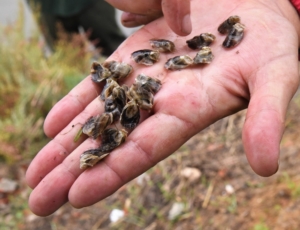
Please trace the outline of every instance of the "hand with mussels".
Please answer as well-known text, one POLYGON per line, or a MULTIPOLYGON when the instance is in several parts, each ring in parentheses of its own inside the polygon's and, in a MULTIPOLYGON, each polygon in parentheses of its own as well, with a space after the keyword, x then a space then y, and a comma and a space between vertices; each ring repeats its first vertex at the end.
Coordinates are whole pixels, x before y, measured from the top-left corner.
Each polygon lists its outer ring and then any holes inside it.
MULTIPOLYGON (((151 112, 141 110, 139 123, 127 136, 122 144, 116 148, 106 157, 92 168, 85 170, 79 168, 80 155, 85 151, 98 148, 109 149, 105 138, 79 138, 77 142, 72 141, 79 128, 91 117, 105 113, 105 101, 99 99, 105 83, 94 83, 89 76, 53 107, 45 121, 44 128, 47 135, 53 138, 36 156, 27 170, 26 179, 29 186, 33 189, 29 201, 30 209, 37 215, 45 216, 54 212, 66 202, 77 208, 91 205, 109 196, 121 187, 173 153, 190 138, 218 120, 244 109, 248 108, 243 130, 243 144, 248 161, 255 172, 263 177, 275 174, 279 166, 279 145, 284 131, 285 117, 289 103, 297 89, 299 84, 298 51, 300 40, 300 25, 299 16, 289 1, 258 0, 248 1, 232 0, 206 1, 196 0, 191 2, 191 11, 192 33, 185 37, 176 36, 168 26, 169 14, 146 25, 125 41, 107 61, 115 61, 132 65, 133 71, 129 76, 118 81, 121 88, 124 83, 130 89, 138 75, 143 74, 160 80, 162 84, 161 89, 155 94, 151 112), (185 42, 202 33, 212 33, 216 39, 208 46, 215 57, 210 64, 198 65, 178 70, 166 70, 163 65, 172 57, 186 55, 194 58, 199 50, 190 49, 185 42), (160 53, 159 61, 151 66, 140 65, 131 59, 131 53, 144 49, 152 49, 149 41, 154 38, 170 40, 176 45, 172 53, 160 53), (239 34, 240 28, 230 29, 225 34, 219 33, 218 28, 225 20, 234 15, 240 16, 240 24, 245 25, 243 40, 238 45, 226 49, 222 44, 228 36, 239 34)), ((106 133, 118 143, 122 142, 124 134, 118 133, 123 129, 112 126, 106 133)), ((123 10, 137 14, 139 9, 132 11, 125 8, 138 6, 146 11, 140 3, 124 5, 125 1, 113 1, 115 6, 121 4, 123 10)), ((137 101, 131 93, 132 101, 126 103, 129 114, 135 114, 137 101)), ((108 123, 111 116, 105 115, 108 123)), ((154 1, 147 1, 147 5, 154 1)), ((133 119, 138 119, 133 115, 133 119)))

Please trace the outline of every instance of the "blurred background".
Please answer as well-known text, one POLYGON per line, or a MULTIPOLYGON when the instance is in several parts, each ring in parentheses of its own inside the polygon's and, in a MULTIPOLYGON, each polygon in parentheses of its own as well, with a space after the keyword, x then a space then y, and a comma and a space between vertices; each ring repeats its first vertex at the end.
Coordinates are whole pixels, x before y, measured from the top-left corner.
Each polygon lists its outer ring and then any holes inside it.
MULTIPOLYGON (((103 49, 97 46, 97 41, 89 40, 89 35, 81 28, 79 33, 68 33, 60 26, 58 38, 52 46, 45 42, 45 35, 39 22, 40 14, 33 17, 32 12, 37 12, 31 9, 24 0, 0 0, 0 165, 0 230, 13 229, 39 229, 44 230, 69 229, 145 229, 149 230, 174 229, 251 229, 255 230, 284 229, 299 229, 300 223, 300 115, 300 95, 296 94, 290 105, 286 121, 286 130, 281 145, 281 156, 279 172, 269 178, 262 178, 253 173, 247 162, 241 141, 241 131, 245 116, 245 110, 223 119, 193 137, 174 154, 131 182, 125 185, 114 194, 103 201, 89 207, 78 210, 66 204, 51 216, 43 218, 36 216, 29 210, 27 201, 31 191, 25 184, 24 177, 27 168, 32 158, 49 140, 43 133, 42 127, 45 117, 53 105, 88 74, 92 60, 104 60, 103 49)), ((134 31, 125 29, 118 25, 125 38, 134 31)), ((120 17, 120 12, 116 12, 116 18, 120 17)))

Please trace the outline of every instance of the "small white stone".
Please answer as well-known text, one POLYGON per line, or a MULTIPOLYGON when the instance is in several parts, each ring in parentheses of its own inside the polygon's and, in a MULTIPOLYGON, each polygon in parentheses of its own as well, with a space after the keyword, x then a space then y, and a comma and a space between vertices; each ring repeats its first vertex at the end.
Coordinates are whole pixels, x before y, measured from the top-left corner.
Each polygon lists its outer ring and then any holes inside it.
POLYGON ((38 219, 39 217, 32 213, 33 214, 29 214, 26 218, 27 223, 28 222, 32 222, 38 219))
POLYGON ((231 195, 232 194, 236 191, 235 190, 232 185, 228 184, 225 186, 225 188, 226 192, 231 195))
POLYGON ((136 181, 138 185, 142 186, 150 180, 149 175, 146 173, 144 173, 142 174, 136 178, 136 181))
POLYGON ((18 183, 16 181, 5 178, 2 178, 0 181, 0 192, 7 193, 13 192, 17 189, 18 185, 18 183))
POLYGON ((184 210, 184 205, 183 203, 179 203, 177 202, 173 204, 169 212, 168 217, 169 220, 173 220, 181 214, 184 210))
POLYGON ((123 210, 117 209, 113 209, 112 212, 111 212, 109 217, 111 222, 115 223, 116 222, 122 218, 124 217, 125 213, 123 210))
POLYGON ((180 173, 182 177, 186 178, 187 179, 192 182, 196 181, 197 180, 201 177, 201 171, 199 169, 190 167, 185 167, 187 168, 182 169, 180 173))

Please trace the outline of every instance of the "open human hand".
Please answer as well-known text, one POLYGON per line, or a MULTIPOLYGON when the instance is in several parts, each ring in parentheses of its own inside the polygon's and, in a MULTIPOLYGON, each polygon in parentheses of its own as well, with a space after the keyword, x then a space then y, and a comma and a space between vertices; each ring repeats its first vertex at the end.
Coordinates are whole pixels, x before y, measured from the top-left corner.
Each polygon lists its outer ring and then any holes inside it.
POLYGON ((99 86, 93 83, 89 76, 53 107, 44 124, 45 133, 53 138, 34 158, 26 173, 27 184, 33 189, 29 201, 30 209, 38 215, 45 216, 51 214, 68 201, 76 208, 92 205, 113 193, 126 183, 144 172, 171 154, 191 137, 219 119, 249 107, 243 129, 243 143, 248 160, 255 173, 264 176, 270 176, 278 170, 279 146, 284 129, 285 114, 290 100, 298 88, 299 79, 298 68, 298 50, 300 34, 299 27, 299 17, 288 1, 241 1, 237 0, 201 1, 193 0, 192 5, 192 17, 193 33, 188 37, 179 37, 171 31, 163 17, 145 26, 125 41, 109 59, 129 63, 135 70, 124 83, 129 85, 134 81, 134 77, 141 73, 160 79, 163 87, 156 95, 152 114, 145 113, 143 120, 127 138, 125 142, 107 157, 92 168, 84 171, 79 168, 79 157, 85 150, 98 147, 101 140, 95 141, 88 139, 75 142, 73 140, 79 128, 76 124, 83 124, 89 117, 103 112, 103 102, 97 98, 101 90, 99 86), (168 71, 162 67, 168 58, 183 54, 196 55, 196 51, 188 49, 185 41, 204 32, 210 32, 216 35, 216 40, 211 46, 215 57, 212 64, 192 67, 178 71, 168 71), (149 67, 142 66, 135 63, 129 58, 132 52, 149 47, 150 38, 162 38, 174 41, 177 50, 170 54, 161 54, 159 62, 149 67), (246 26, 244 39, 238 46, 231 49, 225 49, 221 45, 225 37, 217 32, 218 25, 232 15, 240 15, 242 23, 246 26))

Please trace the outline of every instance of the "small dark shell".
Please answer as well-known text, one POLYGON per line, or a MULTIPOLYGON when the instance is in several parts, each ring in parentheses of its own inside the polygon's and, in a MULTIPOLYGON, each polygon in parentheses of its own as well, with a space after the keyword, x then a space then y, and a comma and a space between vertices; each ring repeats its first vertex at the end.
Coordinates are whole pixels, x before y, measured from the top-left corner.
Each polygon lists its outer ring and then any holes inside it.
POLYGON ((238 45, 241 41, 243 39, 245 26, 244 25, 240 23, 236 23, 232 28, 228 35, 227 36, 223 43, 223 47, 228 48, 234 47, 234 46, 238 45))
POLYGON ((111 114, 112 114, 113 120, 113 121, 117 121, 120 117, 121 111, 122 113, 122 108, 121 107, 117 102, 117 101, 111 96, 109 97, 105 100, 105 112, 111 114))
POLYGON ((175 47, 174 43, 168 40, 162 39, 151 39, 150 42, 151 47, 155 50, 159 51, 160 52, 173 52, 175 48, 175 47))
POLYGON ((113 118, 111 114, 105 113, 101 114, 103 115, 99 115, 89 118, 85 124, 83 125, 82 132, 87 135, 95 139, 101 134, 102 134, 105 129, 113 122, 113 118))
POLYGON ((122 110, 124 106, 123 107, 117 103, 117 102, 114 98, 110 96, 111 97, 108 97, 105 101, 105 112, 111 114, 112 114, 113 120, 113 121, 117 121, 119 118, 122 110))
POLYGON ((113 89, 112 93, 109 97, 105 99, 105 112, 114 114, 113 115, 113 119, 114 121, 118 120, 123 109, 127 101, 127 98, 125 90, 122 87, 118 86, 113 89))
POLYGON ((206 46, 204 47, 202 47, 200 51, 197 54, 194 59, 194 64, 209 63, 211 63, 214 57, 211 51, 211 48, 206 46))
POLYGON ((106 153, 102 152, 100 148, 96 149, 94 149, 88 150, 81 154, 80 159, 80 169, 85 169, 89 167, 92 167, 98 162, 109 154, 110 153, 106 153))
POLYGON ((112 111, 116 113, 116 115, 114 115, 114 121, 118 120, 121 113, 126 104, 127 100, 127 96, 125 91, 123 87, 116 87, 113 91, 112 95, 116 103, 117 107, 117 111, 112 111))
POLYGON ((99 63, 97 62, 93 62, 92 65, 90 73, 91 74, 91 78, 93 82, 99 83, 111 76, 111 72, 106 68, 99 63))
POLYGON ((96 115, 98 116, 91 117, 86 121, 82 128, 82 132, 87 135, 94 138, 95 139, 96 139, 98 135, 95 132, 95 130, 100 119, 100 115, 96 115))
POLYGON ((125 89, 122 87, 118 86, 113 89, 112 96, 122 108, 125 106, 127 99, 125 89))
POLYGON ((133 99, 141 109, 147 110, 151 110, 153 106, 153 99, 154 97, 152 93, 147 89, 142 87, 140 84, 134 83, 131 87, 128 93, 129 97, 129 99, 133 99))
POLYGON ((215 39, 215 36, 213 34, 209 33, 203 33, 198 36, 195 36, 195 37, 191 39, 186 41, 187 45, 192 49, 200 49, 205 46, 209 46, 215 39))
POLYGON ((183 56, 176 56, 168 60, 164 65, 166 69, 171 70, 177 70, 185 68, 193 64, 193 60, 190 56, 186 55, 181 55, 183 56))
POLYGON ((146 65, 152 65, 156 62, 158 61, 159 57, 159 52, 154 50, 145 49, 143 50, 139 50, 132 53, 131 56, 136 63, 146 65))
POLYGON ((128 102, 124 108, 121 115, 120 120, 121 125, 127 129, 133 129, 138 125, 140 118, 140 112, 139 107, 133 99, 132 101, 128 102))
POLYGON ((108 98, 112 93, 114 88, 119 86, 117 82, 115 80, 111 79, 107 79, 106 83, 100 95, 100 97, 104 102, 105 98, 108 98))
POLYGON ((109 153, 124 142, 127 136, 127 131, 125 130, 119 130, 112 128, 110 128, 105 130, 101 137, 102 138, 102 142, 100 148, 99 147, 100 152, 109 153))
POLYGON ((129 91, 129 86, 128 86, 124 84, 124 85, 121 86, 124 90, 127 96, 127 92, 129 91))
POLYGON ((152 78, 144 74, 139 74, 136 78, 135 80, 137 84, 138 84, 142 85, 140 86, 150 91, 154 94, 154 93, 158 92, 161 87, 162 84, 160 80, 155 78, 152 78))
POLYGON ((231 16, 227 19, 218 27, 218 31, 222 34, 226 34, 230 32, 234 24, 235 25, 236 23, 240 23, 240 17, 236 15, 235 16, 231 16))
POLYGON ((108 68, 111 73, 110 79, 111 78, 116 81, 126 77, 130 74, 133 70, 132 66, 126 63, 121 63, 114 61, 108 61, 110 62, 106 62, 102 65, 107 68, 108 68))

